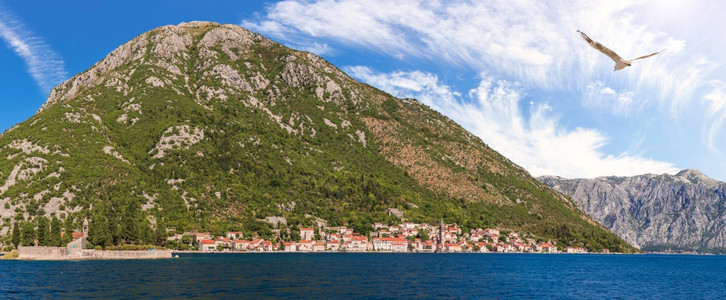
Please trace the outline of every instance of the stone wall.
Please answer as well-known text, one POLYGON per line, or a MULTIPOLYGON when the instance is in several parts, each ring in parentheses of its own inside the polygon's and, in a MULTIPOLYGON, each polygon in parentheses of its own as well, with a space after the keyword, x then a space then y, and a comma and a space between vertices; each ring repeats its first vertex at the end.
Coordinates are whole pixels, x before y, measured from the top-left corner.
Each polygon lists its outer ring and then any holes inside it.
POLYGON ((73 249, 65 247, 21 247, 18 250, 18 258, 25 260, 90 260, 88 259, 99 260, 128 259, 148 259, 171 258, 172 254, 171 250, 137 251, 106 251, 87 249, 73 249))
POLYGON ((63 259, 67 254, 68 248, 64 247, 26 247, 20 246, 18 250, 18 259, 35 259, 50 260, 63 259))

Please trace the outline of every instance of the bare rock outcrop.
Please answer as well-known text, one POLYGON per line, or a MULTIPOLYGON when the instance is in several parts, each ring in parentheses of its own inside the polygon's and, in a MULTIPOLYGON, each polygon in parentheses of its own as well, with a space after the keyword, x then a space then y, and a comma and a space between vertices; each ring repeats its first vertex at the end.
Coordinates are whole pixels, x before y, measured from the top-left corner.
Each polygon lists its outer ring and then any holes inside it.
POLYGON ((594 179, 568 179, 552 176, 543 176, 538 179, 554 189, 570 196, 591 216, 630 243, 645 250, 661 251, 668 250, 683 250, 716 251, 720 248, 726 248, 726 183, 713 180, 697 170, 684 170, 675 175, 644 175, 629 177, 602 177, 594 179))

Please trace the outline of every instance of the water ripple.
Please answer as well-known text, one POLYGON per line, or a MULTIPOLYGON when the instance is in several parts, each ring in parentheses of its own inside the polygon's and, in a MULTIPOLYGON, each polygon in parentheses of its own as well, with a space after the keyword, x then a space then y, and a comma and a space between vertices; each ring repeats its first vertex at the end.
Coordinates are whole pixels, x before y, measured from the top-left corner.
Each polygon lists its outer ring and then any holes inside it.
POLYGON ((161 260, 87 261, 0 261, 0 297, 15 299, 40 298, 232 298, 396 298, 437 299, 465 298, 488 299, 517 298, 591 299, 596 298, 621 299, 678 299, 726 299, 726 256, 649 255, 560 255, 504 254, 228 254, 182 255, 180 259, 161 260))

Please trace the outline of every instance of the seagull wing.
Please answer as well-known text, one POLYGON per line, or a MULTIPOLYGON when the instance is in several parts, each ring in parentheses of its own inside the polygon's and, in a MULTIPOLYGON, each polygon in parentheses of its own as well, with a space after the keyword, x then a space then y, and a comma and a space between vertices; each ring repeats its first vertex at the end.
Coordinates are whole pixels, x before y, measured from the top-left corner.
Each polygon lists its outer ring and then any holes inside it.
POLYGON ((633 61, 646 58, 656 55, 664 51, 665 49, 646 55, 630 60, 633 61))
MULTIPOLYGON (((600 42, 595 41, 590 38, 584 33, 578 30, 577 32, 581 35, 581 36, 590 46, 606 55, 616 62, 616 63, 622 60, 623 60, 623 58, 613 51, 599 43, 600 42)), ((648 55, 649 56, 657 54, 658 53, 656 53, 648 55)), ((641 57, 643 58, 647 57, 646 55, 645 57, 641 57)))

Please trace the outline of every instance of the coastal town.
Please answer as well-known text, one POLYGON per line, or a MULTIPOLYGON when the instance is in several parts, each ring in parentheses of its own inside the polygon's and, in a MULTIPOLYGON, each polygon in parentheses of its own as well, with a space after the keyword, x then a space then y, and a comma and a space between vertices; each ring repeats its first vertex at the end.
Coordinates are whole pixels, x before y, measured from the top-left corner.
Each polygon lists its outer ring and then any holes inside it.
MULTIPOLYGON (((259 238, 245 239, 242 232, 227 232, 225 236, 213 236, 209 233, 187 232, 170 236, 168 240, 180 243, 185 242, 192 246, 196 245, 196 250, 206 252, 395 252, 444 253, 471 252, 512 253, 588 253, 587 249, 580 247, 566 247, 558 248, 554 241, 539 241, 533 238, 520 236, 518 232, 488 228, 484 229, 478 228, 465 232, 456 224, 444 224, 442 220, 439 225, 422 224, 406 222, 396 225, 388 225, 380 223, 372 223, 374 230, 366 237, 345 226, 329 227, 307 227, 299 228, 299 240, 275 242, 259 238)), ((608 249, 602 249, 602 253, 609 253, 608 249)))

